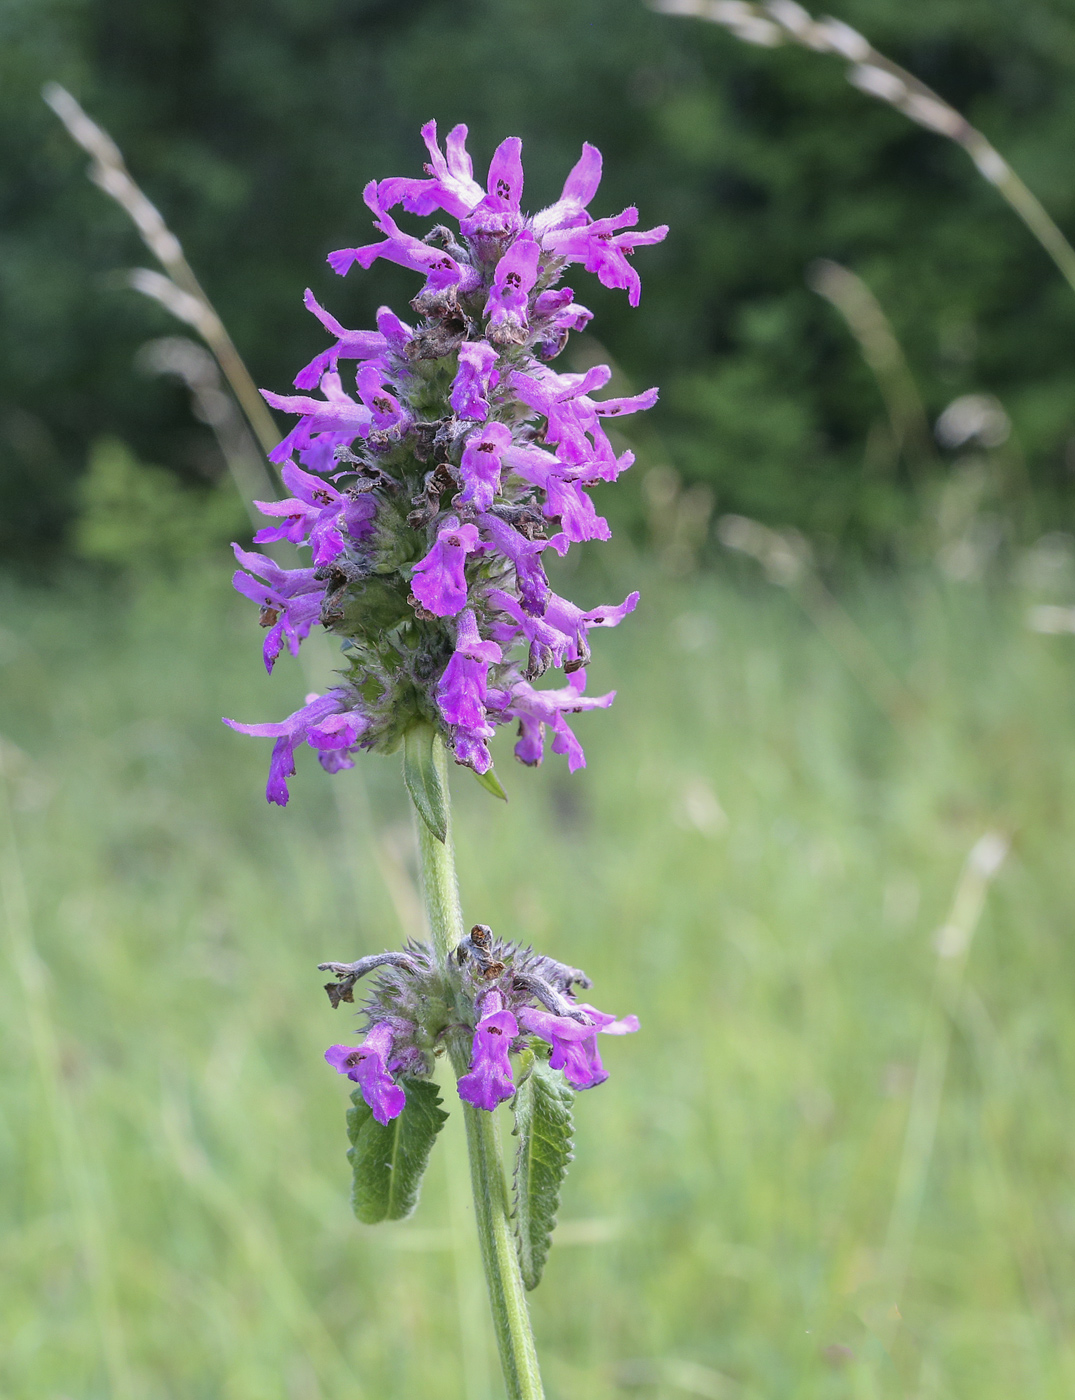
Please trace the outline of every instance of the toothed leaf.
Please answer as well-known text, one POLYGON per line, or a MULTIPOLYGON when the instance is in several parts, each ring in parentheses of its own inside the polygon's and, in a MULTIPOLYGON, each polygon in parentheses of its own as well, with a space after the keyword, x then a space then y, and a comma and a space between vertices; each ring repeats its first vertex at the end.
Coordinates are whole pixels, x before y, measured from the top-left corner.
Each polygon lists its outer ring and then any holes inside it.
POLYGON ((386 1125, 377 1122, 358 1089, 351 1094, 353 1106, 347 1113, 347 1130, 352 1145, 347 1154, 353 1169, 352 1207, 356 1216, 362 1223, 375 1224, 387 1220, 401 1220, 411 1214, 417 1204, 421 1182, 436 1137, 448 1115, 440 1107, 441 1101, 436 1085, 428 1080, 405 1079, 402 1083, 406 1096, 406 1104, 401 1114, 386 1125))
POLYGON ((573 1127, 571 1111, 573 1092, 558 1071, 553 1071, 542 1061, 536 1059, 530 1072, 517 1089, 513 1105, 517 1144, 513 1194, 516 1243, 524 1284, 529 1291, 540 1282, 556 1222, 561 1186, 573 1155, 573 1127))

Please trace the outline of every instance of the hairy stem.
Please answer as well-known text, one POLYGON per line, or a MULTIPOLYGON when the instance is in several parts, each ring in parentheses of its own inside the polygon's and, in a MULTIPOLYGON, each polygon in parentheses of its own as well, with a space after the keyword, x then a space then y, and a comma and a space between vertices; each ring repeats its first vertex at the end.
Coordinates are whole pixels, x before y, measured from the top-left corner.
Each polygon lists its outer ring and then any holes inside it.
MULTIPOLYGON (((509 1400, 543 1400, 544 1394, 509 1214, 508 1197, 495 1115, 463 1103, 476 1221, 500 1359, 509 1400)), ((433 942, 440 957, 446 958, 465 935, 455 868, 448 791, 448 763, 443 743, 435 740, 434 757, 449 813, 445 841, 439 841, 416 810, 424 899, 433 942)), ((469 1038, 453 1035, 449 1045, 452 1067, 458 1078, 469 1068, 469 1038)))

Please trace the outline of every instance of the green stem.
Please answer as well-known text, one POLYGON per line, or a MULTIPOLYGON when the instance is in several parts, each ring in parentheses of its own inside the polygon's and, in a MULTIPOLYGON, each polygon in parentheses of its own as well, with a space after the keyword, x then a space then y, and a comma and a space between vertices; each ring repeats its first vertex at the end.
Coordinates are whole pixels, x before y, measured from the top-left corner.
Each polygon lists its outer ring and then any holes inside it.
MULTIPOLYGON (((491 1308, 508 1400, 543 1400, 544 1395, 530 1319, 511 1226, 507 1190, 495 1115, 463 1103, 476 1220, 491 1308)), ((465 935, 454 860, 448 789, 448 763, 443 743, 438 739, 434 743, 434 759, 448 815, 446 839, 441 843, 416 810, 424 900, 434 944, 441 958, 446 958, 465 935)), ((469 1069, 469 1037, 452 1036, 448 1049, 457 1078, 469 1069)))

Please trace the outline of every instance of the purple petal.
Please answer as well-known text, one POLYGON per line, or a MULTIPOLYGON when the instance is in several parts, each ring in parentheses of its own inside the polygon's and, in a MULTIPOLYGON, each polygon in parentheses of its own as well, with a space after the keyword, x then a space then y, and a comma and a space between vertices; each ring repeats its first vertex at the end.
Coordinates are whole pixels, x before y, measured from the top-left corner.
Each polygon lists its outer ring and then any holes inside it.
POLYGON ((331 1046, 325 1053, 325 1059, 333 1068, 359 1084, 363 1097, 372 1110, 374 1118, 383 1125, 399 1115, 405 1105, 405 1093, 393 1080, 387 1069, 387 1061, 391 1055, 393 1034, 391 1026, 382 1022, 374 1026, 359 1047, 331 1046))
POLYGON ((467 590, 464 570, 467 557, 479 547, 478 529, 471 524, 461 526, 456 517, 449 517, 438 533, 438 540, 427 555, 414 566, 411 589, 421 605, 437 616, 454 616, 466 606, 467 590))
POLYGON ((523 186, 523 171, 521 159, 522 143, 519 137, 508 137, 498 146, 490 163, 487 182, 488 198, 502 202, 505 207, 515 212, 519 210, 523 186))
POLYGON ((513 1096, 515 1089, 509 1057, 511 1044, 520 1031, 516 1019, 503 1005, 499 993, 493 991, 487 995, 483 1003, 483 1013, 475 1029, 469 1073, 458 1079, 458 1092, 464 1100, 487 1111, 492 1111, 501 1102, 513 1096))
POLYGON ((528 297, 537 279, 541 250, 539 245, 530 235, 518 237, 497 264, 486 307, 486 313, 490 326, 511 326, 522 330, 528 326, 527 311, 528 297))
POLYGON ((499 353, 484 341, 474 342, 466 342, 459 348, 459 366, 452 388, 450 402, 455 413, 461 417, 484 421, 488 418, 490 407, 488 396, 490 389, 499 382, 499 375, 494 369, 499 353))
POLYGON ((471 503, 478 512, 486 512, 500 490, 502 454, 511 445, 511 431, 505 424, 495 422, 486 425, 480 432, 471 434, 465 444, 460 466, 464 488, 458 499, 459 504, 471 503))

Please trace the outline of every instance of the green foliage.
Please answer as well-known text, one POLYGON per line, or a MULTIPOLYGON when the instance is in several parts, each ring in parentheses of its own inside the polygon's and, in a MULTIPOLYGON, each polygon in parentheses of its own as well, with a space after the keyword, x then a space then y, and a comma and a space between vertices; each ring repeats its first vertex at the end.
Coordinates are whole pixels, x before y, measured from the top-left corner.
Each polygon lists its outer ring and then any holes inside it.
POLYGON ((87 471, 79 484, 80 513, 72 530, 75 552, 85 559, 118 567, 165 569, 220 550, 227 539, 246 530, 246 518, 230 480, 202 493, 182 485, 170 471, 140 463, 124 443, 111 437, 99 439, 91 450, 87 471))
POLYGON ((528 1291, 536 1288, 542 1277, 560 1204, 560 1191, 573 1155, 573 1125, 571 1107, 575 1095, 559 1071, 552 1071, 544 1061, 535 1059, 530 1066, 525 1067, 513 1101, 514 1134, 518 1139, 514 1169, 513 1202, 517 1248, 524 1283, 528 1291))
POLYGON ((423 821, 436 838, 443 843, 447 835, 447 808, 440 778, 434 758, 434 744, 441 742, 433 725, 423 721, 412 723, 404 735, 403 775, 405 784, 423 821))
MULTIPOLYGON (((621 628, 603 632, 590 688, 619 690, 611 710, 573 717, 590 766, 570 777, 555 754, 537 771, 513 767, 510 732, 493 741, 498 770, 512 763, 511 810, 453 772, 455 832, 466 916, 587 970, 602 1009, 641 1016, 640 1034, 601 1040, 610 1082, 575 1099, 576 1149, 542 1286, 529 1297, 552 1395, 600 1400, 677 1400, 695 1393, 787 1400, 1069 1400, 1075 1371, 1074 1022, 1075 639, 1026 629, 1028 603, 1075 604, 1071 543, 1056 539, 1034 561, 1034 586, 950 584, 929 572, 858 580, 841 599, 885 659, 923 698, 898 734, 785 591, 719 577, 675 585, 608 552, 616 572, 572 578, 572 595, 593 604, 640 587, 644 603, 621 628), (886 1355, 875 1329, 892 1311, 880 1271, 937 957, 935 942, 967 852, 990 827, 1015 834, 971 948, 895 1343, 886 1355)), ((262 795, 271 743, 233 734, 219 716, 255 721, 283 717, 312 686, 286 656, 265 676, 253 605, 232 595, 225 567, 115 588, 3 589, 0 599, 0 748, 17 841, 0 807, 0 1216, 3 1226, 0 1392, 6 1400, 344 1398, 474 1400, 496 1372, 472 1219, 462 1112, 443 1125, 412 1220, 358 1229, 341 1187, 344 1081, 321 1058, 341 1032, 315 964, 401 944, 419 907, 407 886, 409 807, 396 760, 369 756, 331 778, 305 750, 284 813, 262 795), (33 958, 16 958, 15 928, 29 929, 33 958)))
POLYGON ((416 1209, 422 1180, 436 1138, 448 1115, 440 1109, 441 1100, 436 1085, 428 1081, 410 1079, 401 1081, 407 1097, 403 1111, 386 1125, 377 1122, 358 1089, 351 1094, 353 1107, 347 1111, 347 1132, 352 1145, 347 1154, 353 1170, 352 1206, 356 1217, 366 1225, 406 1219, 416 1209))
POLYGON ((475 773, 475 777, 481 786, 492 795, 504 801, 508 801, 508 796, 493 768, 491 767, 483 774, 475 773))
MULTIPOLYGON (((0 548, 29 550, 57 537, 92 441, 116 432, 142 456, 190 477, 212 447, 175 385, 135 382, 130 361, 140 342, 172 327, 165 313, 105 276, 147 257, 123 215, 83 179, 84 160, 37 96, 43 79, 65 80, 110 130, 184 244, 259 383, 283 391, 299 366, 327 342, 300 302, 306 285, 349 326, 369 326, 381 301, 404 310, 415 280, 383 264, 340 282, 322 264, 325 253, 372 237, 361 191, 367 179, 419 171, 421 121, 469 122, 478 170, 506 132, 525 138, 528 205, 552 199, 585 138, 606 155, 598 213, 637 203, 643 225, 669 222, 668 243, 638 255, 645 291, 637 313, 580 271, 574 289, 598 313, 593 328, 636 388, 659 382, 660 461, 718 487, 721 507, 849 540, 881 543, 905 513, 906 477, 864 466, 865 442, 885 429, 882 399, 838 315, 803 285, 810 261, 830 257, 862 275, 891 319, 933 417, 958 393, 989 390, 1006 405, 1051 518, 1068 518, 1048 497, 1068 483, 1067 446, 1075 431, 1069 364, 1075 336, 1075 299, 1023 228, 960 151, 847 85, 842 62, 794 49, 754 49, 714 26, 656 15, 638 0, 475 0, 471 3, 238 4, 25 1, 6 5, 0 59, 0 162, 8 173, 0 279, 0 548)), ((1075 228, 1069 154, 1075 142, 1075 17, 1067 0, 909 5, 900 0, 844 0, 837 13, 958 106, 1010 158, 1065 229, 1075 228)))

